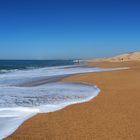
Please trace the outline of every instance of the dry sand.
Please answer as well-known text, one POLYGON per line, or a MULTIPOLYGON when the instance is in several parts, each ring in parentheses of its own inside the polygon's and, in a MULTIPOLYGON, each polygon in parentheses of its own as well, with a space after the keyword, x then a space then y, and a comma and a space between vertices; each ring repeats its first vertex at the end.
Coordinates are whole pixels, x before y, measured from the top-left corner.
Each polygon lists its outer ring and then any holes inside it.
MULTIPOLYGON (((80 104, 72 105, 61 110, 52 113, 44 114, 40 114, 28 120, 11 136, 6 139, 9 140, 140 140, 140 62, 113 63, 108 62, 104 63, 94 63, 94 65, 98 66, 106 67, 131 66, 132 68, 128 70, 116 71, 108 72, 92 73, 82 74, 63 79, 66 81, 79 81, 91 83, 98 85, 101 90, 100 94, 95 98, 89 102, 80 104)), ((90 65, 93 65, 91 62, 90 65)))

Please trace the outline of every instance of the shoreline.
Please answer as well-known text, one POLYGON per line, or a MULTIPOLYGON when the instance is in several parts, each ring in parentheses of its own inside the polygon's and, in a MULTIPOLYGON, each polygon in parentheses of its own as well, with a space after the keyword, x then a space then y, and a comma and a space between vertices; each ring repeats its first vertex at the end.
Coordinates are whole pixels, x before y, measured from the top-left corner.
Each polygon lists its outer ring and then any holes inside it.
MULTIPOLYGON (((104 85, 109 84, 109 80, 112 81, 114 76, 115 80, 119 79, 119 77, 116 77, 116 74, 120 74, 122 76, 126 74, 126 73, 130 73, 140 68, 138 67, 136 62, 132 62, 136 64, 132 64, 128 63, 124 65, 126 66, 132 66, 132 70, 115 71, 105 72, 80 74, 68 77, 61 81, 79 81, 91 83, 95 83, 101 89, 101 93, 96 97, 92 100, 86 103, 71 105, 65 108, 66 109, 59 110, 55 112, 44 114, 40 114, 26 121, 14 134, 7 138, 8 139, 22 139, 44 139, 46 138, 51 140, 52 139, 76 139, 74 138, 81 139, 88 138, 88 139, 92 138, 101 139, 109 138, 116 139, 117 136, 121 139, 122 139, 122 134, 118 135, 114 136, 110 136, 115 133, 107 133, 107 135, 103 136, 97 134, 102 134, 99 129, 98 132, 95 128, 95 126, 100 124, 102 130, 107 125, 103 126, 97 121, 103 121, 105 123, 103 118, 99 118, 102 116, 96 117, 96 113, 104 116, 106 114, 102 109, 102 105, 101 101, 97 101, 101 98, 103 98, 102 101, 106 100, 107 97, 105 95, 106 92, 109 87, 104 85), (112 79, 108 78, 109 79, 103 79, 101 78, 105 76, 103 75, 111 76, 112 78, 112 79), (67 128, 71 133, 71 135, 67 133, 66 132, 64 128, 67 128), (90 116, 92 113, 92 116, 96 122, 92 121, 90 116), (88 110, 91 114, 85 116, 84 113, 89 113, 87 112, 88 110), (82 117, 83 124, 81 120, 80 123, 78 117, 82 117), (31 130, 33 132, 26 132, 26 128, 31 130), (73 127, 78 131, 74 132, 72 130, 73 127), (81 114, 80 116, 75 112, 76 110, 81 114), (74 121, 78 121, 75 123, 77 124, 78 122, 79 126, 75 125, 74 121), (61 121, 62 128, 56 124, 58 124, 60 124, 61 121), (81 108, 81 111, 77 110, 77 108, 81 108), (100 113, 101 109, 104 112, 100 113), (44 128, 40 128, 39 126, 40 125, 44 128), (88 131, 84 132, 83 131, 87 129, 88 131), (79 131, 83 132, 84 133, 83 134, 79 132, 79 131), (87 121, 87 123, 83 123, 86 121, 87 121), (43 122, 45 123, 46 121, 46 126, 43 122), (60 132, 60 135, 57 133, 60 132), (91 104, 93 105, 91 108, 91 104), (89 123, 91 120, 91 124, 89 123), (60 128, 57 130, 55 129, 60 128), (59 117, 62 116, 62 118, 59 117), (84 124, 85 128, 83 126, 84 124), (95 134, 95 136, 92 135, 95 134), (106 81, 103 80, 108 80, 106 81), (54 122, 56 123, 55 125, 54 122)), ((117 64, 111 64, 110 62, 110 66, 114 67, 119 64, 115 63, 117 64)), ((101 65, 99 62, 98 64, 94 64, 94 66, 96 65, 97 66, 101 65)), ((121 67, 125 64, 120 63, 121 67)), ((125 112, 125 110, 120 110, 121 112, 125 112)), ((117 128, 117 132, 121 132, 117 128)), ((107 62, 107 68, 109 64, 107 62)), ((112 125, 115 122, 111 122, 112 125)), ((116 86, 117 85, 116 81, 115 82, 116 86)), ((132 135, 129 139, 131 138, 132 140, 132 135)), ((124 114, 120 114, 120 116, 122 115, 124 114)), ((128 116, 130 117, 130 113, 128 116)), ((110 114, 108 117, 110 118, 110 114)), ((117 95, 114 96, 118 97, 117 95)), ((109 108, 111 108, 110 105, 109 108)), ((125 78, 124 81, 126 80, 125 78)), ((114 83, 113 86, 114 88, 114 83)), ((107 104, 106 102, 105 105, 107 104)), ((117 106, 116 107, 118 110, 117 106)), ((130 129, 129 127, 128 130, 130 129)))

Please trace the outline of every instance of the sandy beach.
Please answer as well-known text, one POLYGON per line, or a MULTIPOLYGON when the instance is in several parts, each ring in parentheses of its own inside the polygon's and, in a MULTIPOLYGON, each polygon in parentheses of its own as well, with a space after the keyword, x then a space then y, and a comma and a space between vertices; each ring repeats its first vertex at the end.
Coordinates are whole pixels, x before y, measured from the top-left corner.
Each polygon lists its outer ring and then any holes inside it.
POLYGON ((63 81, 77 81, 89 83, 97 85, 101 90, 100 94, 95 98, 89 102, 69 106, 61 110, 54 112, 50 113, 40 114, 26 121, 16 132, 5 140, 139 140, 140 138, 140 110, 139 112, 140 104, 140 62, 136 61, 131 62, 118 62, 114 63, 108 62, 100 62, 88 63, 92 66, 109 67, 131 67, 127 70, 122 70, 107 72, 89 73, 76 75, 69 77, 63 79, 63 81))

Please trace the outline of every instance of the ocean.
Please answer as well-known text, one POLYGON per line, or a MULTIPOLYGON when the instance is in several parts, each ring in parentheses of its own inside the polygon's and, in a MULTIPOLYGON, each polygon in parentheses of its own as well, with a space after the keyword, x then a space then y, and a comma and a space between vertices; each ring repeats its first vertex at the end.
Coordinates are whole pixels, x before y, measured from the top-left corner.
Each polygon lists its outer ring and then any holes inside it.
POLYGON ((86 102, 92 99, 97 96, 100 90, 96 85, 92 85, 84 83, 66 82, 61 82, 60 79, 66 76, 90 72, 95 72, 108 71, 122 69, 122 68, 115 69, 111 68, 110 69, 91 67, 81 64, 74 63, 77 61, 69 60, 45 60, 41 61, 33 60, 0 60, 0 72, 1 70, 0 77, 0 139, 5 138, 10 135, 26 120, 35 115, 39 113, 43 113, 52 112, 63 108, 69 105, 77 103, 86 102))
POLYGON ((8 72, 16 70, 30 69, 37 68, 47 67, 56 66, 71 65, 72 65, 76 62, 73 60, 0 60, 0 73, 8 72))

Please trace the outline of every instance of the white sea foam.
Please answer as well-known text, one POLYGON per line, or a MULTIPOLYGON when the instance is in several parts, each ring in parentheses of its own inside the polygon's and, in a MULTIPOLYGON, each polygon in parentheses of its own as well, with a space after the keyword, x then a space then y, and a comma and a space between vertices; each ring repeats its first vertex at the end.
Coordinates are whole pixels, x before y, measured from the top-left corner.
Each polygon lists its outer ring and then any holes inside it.
POLYGON ((126 68, 97 68, 89 67, 75 66, 71 67, 73 66, 61 66, 57 67, 52 67, 42 68, 30 70, 20 70, 9 73, 0 74, 0 85, 13 85, 22 83, 28 81, 32 81, 39 78, 46 77, 58 76, 65 75, 75 74, 82 73, 92 72, 109 71, 115 70, 128 69, 126 68))
POLYGON ((105 71, 113 70, 126 69, 127 68, 109 69, 94 68, 86 67, 76 67, 70 66, 64 67, 59 67, 43 68, 31 70, 25 70, 19 71, 3 74, 0 75, 0 139, 2 139, 8 136, 14 132, 24 121, 37 114, 37 113, 46 112, 52 112, 63 108, 66 106, 77 103, 84 102, 88 101, 97 96, 100 90, 94 85, 91 85, 83 83, 63 83, 61 82, 51 83, 44 85, 33 87, 18 87, 13 85, 44 77, 50 77, 73 74, 90 72, 105 71))

